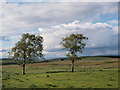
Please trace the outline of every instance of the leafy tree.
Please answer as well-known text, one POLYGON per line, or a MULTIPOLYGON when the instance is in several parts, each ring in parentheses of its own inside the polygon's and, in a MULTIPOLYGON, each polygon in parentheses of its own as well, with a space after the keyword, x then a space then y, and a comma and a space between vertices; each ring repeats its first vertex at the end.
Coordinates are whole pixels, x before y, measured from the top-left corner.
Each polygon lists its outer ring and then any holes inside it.
POLYGON ((10 54, 10 55, 18 64, 19 65, 24 69, 22 71, 24 76, 25 72, 26 63, 30 62, 30 60, 34 60, 36 58, 43 58, 42 49, 43 51, 43 43, 42 45, 43 41, 43 38, 41 36, 31 35, 28 33, 22 35, 22 39, 16 43, 15 47, 13 47, 9 54, 10 54))
POLYGON ((85 46, 86 45, 84 41, 88 39, 87 37, 86 37, 82 34, 71 34, 71 35, 64 38, 62 38, 62 42, 61 43, 64 49, 68 50, 68 52, 66 56, 70 57, 70 58, 72 62, 72 72, 74 72, 74 63, 78 56, 78 53, 82 53, 85 46))

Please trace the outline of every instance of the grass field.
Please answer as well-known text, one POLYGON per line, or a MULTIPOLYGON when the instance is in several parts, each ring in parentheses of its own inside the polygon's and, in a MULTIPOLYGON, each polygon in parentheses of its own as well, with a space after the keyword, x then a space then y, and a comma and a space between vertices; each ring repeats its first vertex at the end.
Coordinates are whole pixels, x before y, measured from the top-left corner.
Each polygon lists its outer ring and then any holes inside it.
POLYGON ((101 57, 97 57, 91 58, 90 57, 75 62, 75 72, 72 73, 71 70, 71 61, 58 61, 42 63, 27 64, 26 71, 26 75, 22 75, 22 69, 20 66, 16 65, 3 65, 2 69, 2 79, 3 79, 2 83, 2 87, 5 88, 118 88, 118 59, 116 58, 101 57))

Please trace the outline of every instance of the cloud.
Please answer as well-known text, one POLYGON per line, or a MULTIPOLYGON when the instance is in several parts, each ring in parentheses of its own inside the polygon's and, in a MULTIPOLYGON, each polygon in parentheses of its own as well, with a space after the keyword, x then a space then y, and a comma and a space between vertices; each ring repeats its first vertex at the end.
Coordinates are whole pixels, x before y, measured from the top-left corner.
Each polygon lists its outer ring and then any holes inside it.
MULTIPOLYGON (((60 44, 62 38, 74 33, 82 33, 90 39, 85 43, 87 44, 86 49, 89 49, 96 48, 97 52, 97 53, 106 54, 107 54, 109 50, 109 54, 111 49, 107 49, 107 50, 106 53, 104 50, 104 53, 100 51, 106 47, 107 48, 117 47, 118 41, 117 42, 118 38, 118 33, 116 33, 115 27, 109 24, 105 23, 96 23, 94 24, 89 22, 85 23, 78 21, 73 21, 73 22, 66 24, 62 24, 55 26, 50 27, 52 28, 45 28, 39 29, 41 36, 43 36, 44 40, 44 49, 46 53, 47 51, 47 55, 48 54, 52 52, 56 52, 60 53, 62 48, 60 44)), ((96 54, 96 52, 92 52, 95 54, 96 54)), ((61 54, 63 55, 63 51, 61 54)), ((65 56, 65 51, 64 54, 65 56)), ((112 52, 111 53, 112 55, 112 52)))
POLYGON ((107 21, 108 24, 117 25, 118 25, 118 20, 110 20, 112 21, 107 21))
POLYGON ((118 55, 118 47, 117 46, 113 46, 111 47, 106 47, 92 48, 85 48, 84 53, 83 51, 83 55, 87 56, 86 55, 88 56, 91 55, 93 56, 98 55, 118 55))
MULTIPOLYGON (((118 32, 117 25, 113 25, 116 24, 117 20, 115 17, 114 20, 108 19, 110 20, 102 22, 98 22, 101 18, 102 14, 104 16, 110 15, 113 16, 113 15, 118 13, 118 9, 117 5, 118 3, 109 2, 109 3, 102 2, 97 3, 97 2, 92 3, 88 2, 79 2, 81 3, 75 2, 77 3, 2 3, 3 9, 2 7, 2 12, 0 12, 0 23, 2 23, 2 31, 0 34, 0 39, 3 39, 3 48, 7 47, 11 47, 19 40, 22 33, 26 33, 28 32, 32 34, 39 34, 43 36, 44 38, 44 52, 47 56, 51 57, 56 55, 57 56, 63 56, 66 52, 61 50, 61 48, 62 48, 60 44, 61 38, 62 38, 73 33, 82 33, 89 37, 89 41, 87 43, 87 47, 85 48, 89 49, 94 47, 98 50, 101 47, 108 47, 111 45, 112 47, 116 47, 117 43, 118 35, 117 37, 118 32)), ((107 53, 108 51, 112 53, 113 50, 110 49, 103 53, 107 53)), ((95 49, 93 53, 94 54, 98 52, 95 49)), ((21 2, 26 2, 23 0, 21 0, 21 2)), ((65 2, 61 0, 60 0, 60 2, 65 2)), ((98 51, 100 53, 103 51, 98 51)))
POLYGON ((32 30, 34 31, 39 27, 49 27, 52 25, 57 25, 63 23, 68 23, 74 20, 80 20, 83 22, 93 21, 99 19, 100 15, 103 14, 109 13, 109 14, 113 13, 117 13, 117 3, 21 3, 23 4, 17 3, 3 3, 3 13, 2 11, 3 16, 2 20, 3 24, 2 30, 3 29, 2 33, 0 34, 1 36, 3 35, 20 34, 24 32, 28 32, 32 30), (111 10, 108 9, 111 8, 111 10), (90 11, 92 12, 89 12, 90 11))
POLYGON ((7 52, 9 50, 7 49, 1 49, 0 52, 7 52))
POLYGON ((0 40, 6 41, 10 41, 8 37, 6 36, 0 36, 0 40))
POLYGON ((119 2, 119 0, 96 0, 98 1, 94 0, 2 0, 2 2, 119 2))
POLYGON ((0 52, 0 59, 3 58, 7 58, 8 56, 8 52, 0 52))
POLYGON ((8 57, 8 51, 10 51, 10 48, 0 48, 0 58, 4 58, 8 57))

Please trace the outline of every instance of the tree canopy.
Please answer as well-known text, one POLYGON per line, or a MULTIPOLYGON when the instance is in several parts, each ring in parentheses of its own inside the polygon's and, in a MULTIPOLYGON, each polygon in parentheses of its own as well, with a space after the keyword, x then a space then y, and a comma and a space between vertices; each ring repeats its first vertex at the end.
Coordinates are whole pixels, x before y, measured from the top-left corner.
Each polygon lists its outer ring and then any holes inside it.
POLYGON ((82 53, 84 48, 86 44, 85 45, 85 40, 89 39, 82 34, 72 34, 64 38, 62 38, 62 42, 61 43, 64 49, 66 49, 68 52, 66 56, 70 57, 71 58, 73 67, 72 66, 72 71, 75 71, 73 70, 74 68, 74 64, 73 66, 74 62, 74 59, 75 61, 78 56, 77 54, 80 53, 82 53))
POLYGON ((42 49, 43 51, 43 43, 42 45, 43 41, 43 38, 41 36, 31 35, 28 33, 22 35, 22 39, 16 43, 15 47, 13 47, 10 53, 10 56, 15 60, 16 60, 17 63, 21 66, 25 68, 25 64, 31 60, 35 59, 36 58, 43 58, 42 49))

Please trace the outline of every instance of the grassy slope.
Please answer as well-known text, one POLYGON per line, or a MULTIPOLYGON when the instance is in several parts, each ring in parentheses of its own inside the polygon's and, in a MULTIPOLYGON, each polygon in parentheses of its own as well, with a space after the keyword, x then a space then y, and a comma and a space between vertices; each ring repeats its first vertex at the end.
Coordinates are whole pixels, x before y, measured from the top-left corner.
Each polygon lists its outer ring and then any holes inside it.
POLYGON ((90 59, 92 58, 83 59, 82 61, 78 61, 76 62, 75 71, 74 73, 70 72, 71 67, 70 66, 71 62, 69 61, 61 61, 44 63, 32 64, 28 64, 27 67, 27 74, 25 75, 21 75, 21 69, 19 66, 15 65, 11 65, 3 66, 3 87, 15 88, 117 88, 118 86, 118 78, 117 59, 113 59, 104 57, 105 58, 97 58, 99 57, 90 59))

